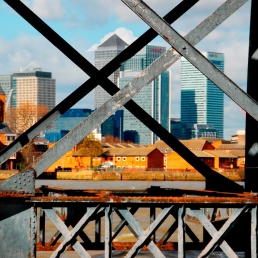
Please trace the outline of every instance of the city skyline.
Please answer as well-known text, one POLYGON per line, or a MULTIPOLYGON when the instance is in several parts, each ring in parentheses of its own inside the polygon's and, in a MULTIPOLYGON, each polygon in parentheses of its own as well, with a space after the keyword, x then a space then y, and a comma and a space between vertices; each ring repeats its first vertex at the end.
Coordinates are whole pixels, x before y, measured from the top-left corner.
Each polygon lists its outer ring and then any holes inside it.
MULTIPOLYGON (((36 1, 26 0, 25 3, 54 30, 86 58, 93 63, 93 52, 99 44, 103 43, 113 32, 129 44, 147 30, 148 26, 120 2, 97 0, 93 2, 87 1, 79 1, 57 0, 53 3, 47 0, 36 1), (97 17, 93 15, 97 10, 101 14, 97 17)), ((0 26, 0 42, 1 46, 0 57, 0 66, 1 74, 6 74, 18 71, 20 66, 25 67, 33 61, 36 67, 40 66, 44 70, 49 70, 53 72, 53 76, 57 79, 57 104, 59 102, 89 78, 85 74, 54 47, 22 18, 9 7, 5 2, 1 0, 0 5, 0 21, 5 26, 0 26), (11 21, 6 24, 6 20, 11 21)), ((225 73, 229 77, 241 87, 245 89, 246 81, 248 46, 249 16, 250 0, 198 45, 197 49, 206 51, 223 52, 226 60, 225 73)), ((216 9, 225 0, 211 0, 208 7, 201 1, 193 8, 172 25, 183 36, 216 9)), ((225 130, 224 137, 228 139, 239 129, 244 129, 245 123, 241 109, 225 96, 225 130)), ((171 117, 180 117, 180 61, 170 68, 172 72, 171 117)), ((147 3, 162 16, 182 1, 177 0, 171 1, 164 0, 164 4, 160 5, 159 1, 153 0, 147 3)), ((94 102, 93 94, 90 94, 75 107, 93 108, 94 102)), ((157 37, 151 44, 169 47, 161 38, 157 37)))

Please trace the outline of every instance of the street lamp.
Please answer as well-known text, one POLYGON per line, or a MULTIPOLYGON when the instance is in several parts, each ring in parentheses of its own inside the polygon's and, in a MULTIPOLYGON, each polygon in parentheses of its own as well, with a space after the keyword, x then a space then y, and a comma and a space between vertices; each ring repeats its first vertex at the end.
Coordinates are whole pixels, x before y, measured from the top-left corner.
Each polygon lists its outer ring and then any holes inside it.
POLYGON ((167 170, 167 165, 168 151, 170 149, 166 148, 165 150, 166 154, 166 172, 167 170))

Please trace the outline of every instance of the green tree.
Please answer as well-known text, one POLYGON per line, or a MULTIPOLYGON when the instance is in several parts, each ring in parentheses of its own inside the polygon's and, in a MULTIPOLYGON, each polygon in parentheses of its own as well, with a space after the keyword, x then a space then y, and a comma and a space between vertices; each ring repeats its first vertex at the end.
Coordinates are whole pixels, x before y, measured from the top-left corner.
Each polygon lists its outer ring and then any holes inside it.
POLYGON ((101 142, 93 138, 92 135, 88 135, 78 146, 77 156, 87 156, 91 158, 90 161, 90 165, 92 168, 92 158, 100 156, 103 152, 103 150, 101 142))

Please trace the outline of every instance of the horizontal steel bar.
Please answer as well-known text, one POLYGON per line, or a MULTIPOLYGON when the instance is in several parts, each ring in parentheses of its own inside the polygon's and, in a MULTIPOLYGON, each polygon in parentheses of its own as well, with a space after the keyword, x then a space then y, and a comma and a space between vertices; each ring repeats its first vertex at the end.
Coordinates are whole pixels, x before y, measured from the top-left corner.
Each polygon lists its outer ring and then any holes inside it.
MULTIPOLYGON (((48 196, 44 196, 34 197, 28 196, 26 199, 27 202, 40 203, 44 204, 56 202, 62 206, 61 204, 66 205, 66 203, 82 203, 86 202, 91 203, 103 203, 110 204, 108 203, 125 204, 129 203, 132 204, 141 204, 144 206, 148 206, 154 204, 165 206, 171 203, 178 204, 189 204, 189 207, 194 204, 199 206, 197 207, 205 207, 210 205, 208 204, 217 205, 223 205, 223 207, 232 207, 233 204, 240 205, 245 205, 258 204, 258 198, 256 197, 220 197, 183 197, 159 196, 145 197, 125 196, 106 196, 96 197, 83 197, 85 196, 78 197, 66 196, 68 197, 48 196)), ((24 201, 25 197, 22 198, 21 194, 21 201, 24 201)))
MULTIPOLYGON (((258 103, 250 96, 231 80, 218 68, 214 65, 208 60, 196 49, 186 40, 180 35, 145 3, 141 0, 121 0, 130 8, 144 21, 159 33, 159 35, 173 47, 178 52, 183 56, 201 72, 209 79, 213 82, 226 94, 236 103, 255 119, 258 120, 258 103)), ((220 13, 223 15, 223 12, 220 13)))

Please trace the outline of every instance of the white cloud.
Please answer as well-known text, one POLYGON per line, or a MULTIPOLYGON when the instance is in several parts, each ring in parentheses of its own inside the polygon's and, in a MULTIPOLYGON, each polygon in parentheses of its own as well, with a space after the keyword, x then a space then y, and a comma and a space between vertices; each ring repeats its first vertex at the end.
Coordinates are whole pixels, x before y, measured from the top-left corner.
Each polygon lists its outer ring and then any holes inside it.
POLYGON ((136 37, 134 36, 132 31, 127 29, 123 27, 121 28, 117 28, 115 31, 107 33, 103 38, 101 38, 100 42, 91 46, 86 52, 92 52, 96 50, 98 46, 105 42, 108 39, 113 35, 115 34, 121 38, 124 41, 128 44, 131 44, 134 40, 135 42, 136 37))
MULTIPOLYGON (((88 76, 64 55, 43 37, 27 35, 22 35, 16 39, 8 40, 0 39, 0 68, 1 74, 10 74, 19 71, 20 67, 25 67, 34 61, 34 64, 27 68, 30 70, 37 67, 41 67, 43 71, 47 71, 52 72, 52 77, 56 79, 57 91, 57 103, 61 101, 66 96, 87 80, 88 76)), ((79 49, 81 53, 84 49, 79 49)), ((87 107, 87 102, 85 102, 85 107, 87 107)))
POLYGON ((27 5, 33 12, 41 18, 43 19, 54 20, 59 20, 63 18, 66 12, 65 9, 62 4, 63 0, 31 0, 33 1, 24 0, 23 3, 27 5))

